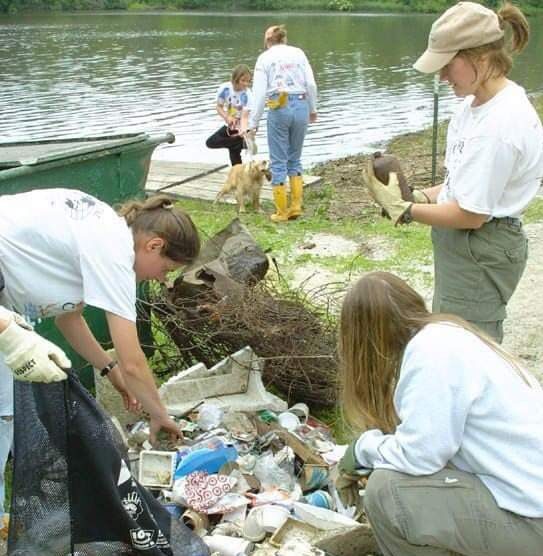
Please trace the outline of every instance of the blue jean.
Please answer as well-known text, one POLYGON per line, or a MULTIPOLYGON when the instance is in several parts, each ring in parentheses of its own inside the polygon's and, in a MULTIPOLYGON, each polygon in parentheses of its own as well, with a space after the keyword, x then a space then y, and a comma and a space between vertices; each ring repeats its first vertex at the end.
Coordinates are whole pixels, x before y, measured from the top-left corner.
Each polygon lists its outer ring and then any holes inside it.
POLYGON ((308 101, 298 95, 289 95, 288 105, 283 108, 269 109, 267 117, 267 135, 273 186, 286 183, 287 176, 302 175, 301 157, 304 140, 309 122, 309 108, 308 101))
POLYGON ((5 483, 4 476, 5 468, 9 453, 11 449, 13 440, 13 416, 0 416, 0 521, 4 514, 5 483))

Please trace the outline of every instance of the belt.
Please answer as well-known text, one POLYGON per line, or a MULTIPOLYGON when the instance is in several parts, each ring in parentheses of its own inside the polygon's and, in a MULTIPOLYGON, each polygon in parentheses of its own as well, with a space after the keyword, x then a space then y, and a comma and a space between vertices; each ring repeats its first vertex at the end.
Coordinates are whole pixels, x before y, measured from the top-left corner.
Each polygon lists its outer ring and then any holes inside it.
POLYGON ((520 218, 514 217, 501 217, 497 218, 493 218, 491 221, 501 222, 519 228, 523 227, 522 226, 522 222, 520 218))
POLYGON ((305 93, 293 94, 288 94, 285 92, 279 92, 281 93, 276 93, 270 96, 266 102, 267 107, 273 110, 286 107, 289 101, 296 100, 303 100, 307 97, 305 93))
POLYGON ((304 100, 308 97, 306 93, 290 93, 280 92, 278 93, 274 93, 269 96, 268 100, 274 100, 282 98, 287 98, 290 100, 304 100))

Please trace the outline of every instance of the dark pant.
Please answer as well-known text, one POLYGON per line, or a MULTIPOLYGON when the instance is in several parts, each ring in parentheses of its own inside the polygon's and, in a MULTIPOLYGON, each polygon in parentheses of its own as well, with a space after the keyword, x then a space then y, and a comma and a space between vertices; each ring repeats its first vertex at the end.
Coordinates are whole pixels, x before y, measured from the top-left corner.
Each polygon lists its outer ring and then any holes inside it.
POLYGON ((489 221, 477 230, 460 230, 432 228, 432 237, 434 253, 435 281, 433 304, 433 312, 450 313, 455 314, 476 325, 501 344, 503 337, 503 321, 506 316, 506 306, 520 280, 527 262, 528 244, 520 221, 509 218, 500 218, 489 221))
POLYGON ((238 135, 229 135, 227 126, 223 126, 206 140, 206 147, 213 149, 222 148, 227 148, 229 151, 230 161, 232 166, 238 164, 242 164, 241 151, 243 147, 243 138, 238 135))

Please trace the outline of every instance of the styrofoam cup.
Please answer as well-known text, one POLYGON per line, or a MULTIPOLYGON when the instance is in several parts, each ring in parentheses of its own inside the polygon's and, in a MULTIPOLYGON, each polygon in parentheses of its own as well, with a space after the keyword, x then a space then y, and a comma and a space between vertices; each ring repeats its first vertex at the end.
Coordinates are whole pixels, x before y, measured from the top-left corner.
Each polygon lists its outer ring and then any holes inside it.
POLYGON ((290 514, 289 510, 282 506, 271 504, 262 506, 259 515, 260 524, 266 532, 273 532, 283 525, 286 521, 290 514))
POLYGON ((266 530, 263 528, 260 517, 262 506, 261 506, 251 509, 244 521, 242 532, 243 536, 247 539, 254 542, 258 542, 262 540, 266 535, 266 530))
POLYGON ((294 431, 297 427, 301 425, 299 417, 293 413, 289 412, 290 411, 285 411, 278 415, 278 423, 284 428, 290 432, 294 431))
POLYGON ((253 543, 243 538, 226 536, 227 535, 212 535, 203 537, 205 543, 210 548, 212 552, 217 552, 222 556, 237 556, 250 554, 253 548, 253 543))

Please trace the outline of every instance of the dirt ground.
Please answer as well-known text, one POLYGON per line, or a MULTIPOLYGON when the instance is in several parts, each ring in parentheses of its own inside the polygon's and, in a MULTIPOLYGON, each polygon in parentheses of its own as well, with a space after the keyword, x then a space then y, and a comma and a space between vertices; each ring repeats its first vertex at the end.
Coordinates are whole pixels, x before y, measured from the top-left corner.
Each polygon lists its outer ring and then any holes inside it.
MULTIPOLYGON (((517 289, 508 306, 508 318, 505 323, 504 347, 520 359, 538 378, 543 383, 543 302, 539 297, 543 291, 543 221, 526 225, 525 229, 529 239, 529 258, 526 270, 517 289)), ((367 156, 356 155, 319 165, 312 173, 323 176, 323 182, 334 186, 334 193, 331 200, 329 211, 329 218, 355 217, 360 218, 361 211, 365 205, 372 202, 365 190, 361 177, 367 156)), ((416 187, 426 187, 430 185, 427 176, 431 176, 431 158, 411 153, 430 152, 427 145, 409 145, 412 138, 406 136, 391 145, 388 151, 399 156, 402 162, 402 168, 410 184, 416 187)), ((431 299, 431 291, 419 291, 425 299, 431 299)), ((443 158, 439 156, 436 168, 442 168, 443 158)), ((444 177, 438 171, 436 184, 444 177)), ((543 188, 538 195, 543 198, 543 188)))

